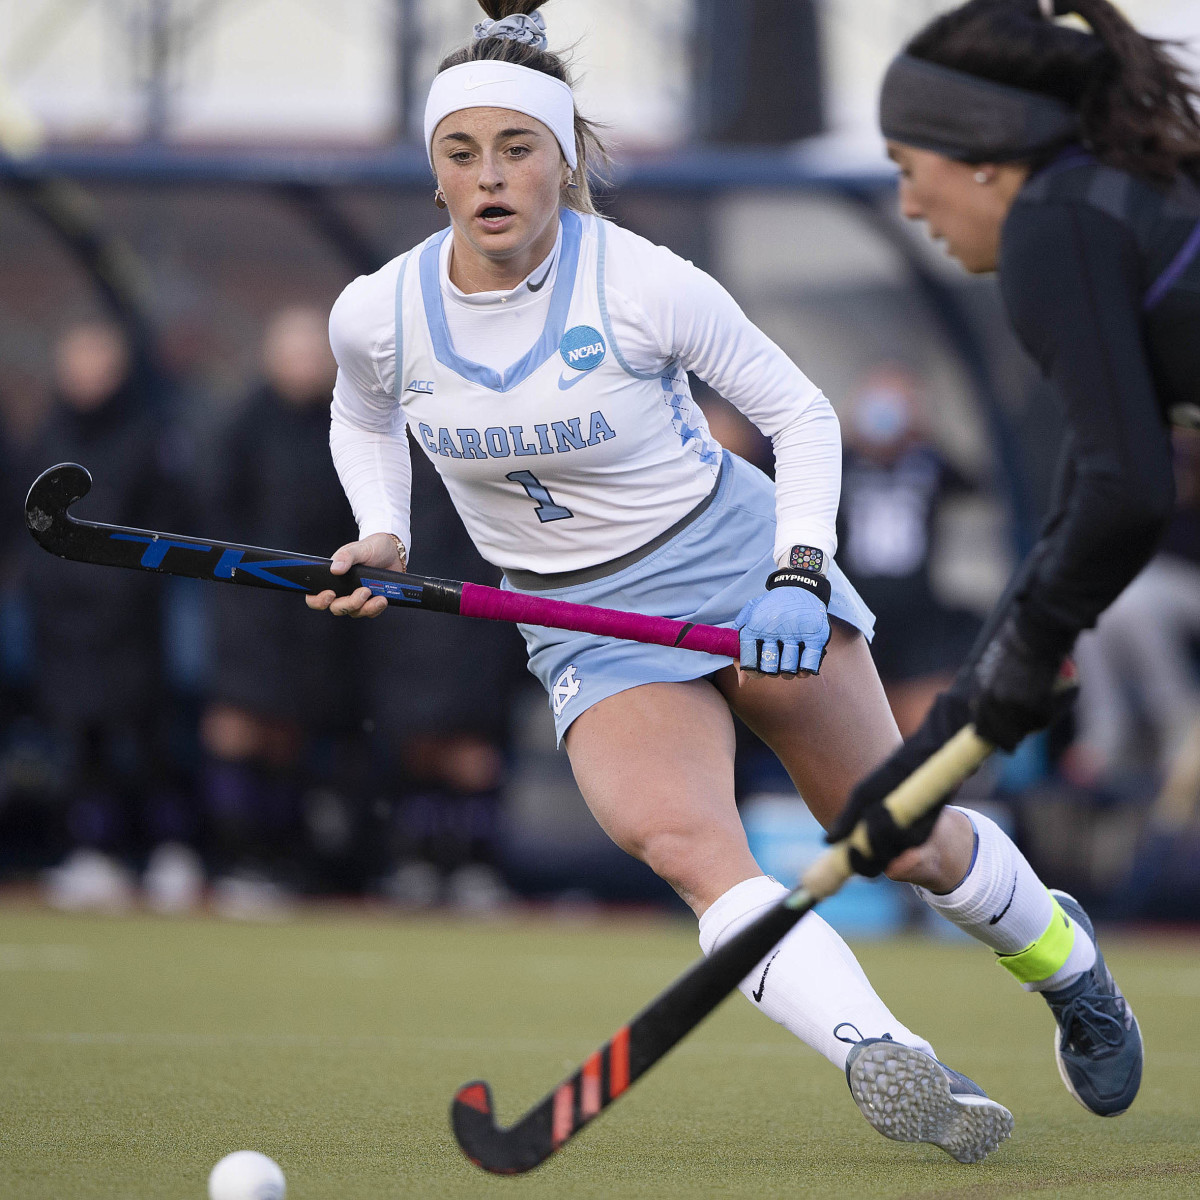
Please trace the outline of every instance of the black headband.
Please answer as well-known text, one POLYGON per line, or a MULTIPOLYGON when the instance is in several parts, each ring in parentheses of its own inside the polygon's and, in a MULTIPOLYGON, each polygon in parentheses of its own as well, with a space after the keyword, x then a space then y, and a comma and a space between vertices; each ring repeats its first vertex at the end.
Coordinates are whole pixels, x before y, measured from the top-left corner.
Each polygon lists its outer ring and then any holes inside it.
POLYGON ((1047 95, 1001 84, 901 53, 892 61, 884 78, 880 98, 880 126, 886 139, 937 152, 955 160, 970 162, 999 162, 1016 160, 1079 136, 1079 122, 1076 113, 1063 101, 1047 95))

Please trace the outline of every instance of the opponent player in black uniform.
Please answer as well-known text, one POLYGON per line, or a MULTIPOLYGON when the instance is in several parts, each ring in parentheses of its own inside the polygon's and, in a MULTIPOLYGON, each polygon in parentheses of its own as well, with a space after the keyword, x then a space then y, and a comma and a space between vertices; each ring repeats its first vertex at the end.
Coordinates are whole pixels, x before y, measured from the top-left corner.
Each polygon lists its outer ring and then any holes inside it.
MULTIPOLYGON (((1105 0, 972 0, 926 25, 889 67, 881 95, 881 126, 901 173, 901 204, 906 217, 923 220, 972 274, 996 270, 1011 324, 1061 398, 1067 428, 1055 501, 1038 539, 951 688, 940 697, 921 729, 855 789, 830 839, 840 838, 864 815, 872 830, 873 859, 858 860, 860 870, 902 877, 929 830, 898 831, 878 802, 968 720, 990 741, 1006 750, 1051 721, 1058 706, 1054 682, 1080 631, 1089 627, 1150 559, 1173 509, 1170 424, 1200 426, 1200 119, 1184 71, 1162 44, 1143 37, 1105 0), (1088 30, 1056 20, 1070 13, 1082 18, 1088 30)), ((1056 1048, 1061 1076, 1076 1098, 1092 1111, 1113 1116, 1131 1104, 1140 1081, 1142 1050, 1137 1024, 1098 952, 1093 966, 1070 979, 1048 974, 1070 943, 1071 921, 1091 936, 1090 921, 1074 899, 1053 892, 1053 913, 1043 935, 1020 953, 996 951, 1029 990, 1042 990, 1059 1024, 1056 1048)), ((925 898, 935 907, 1007 910, 1046 902, 1032 872, 991 870, 982 829, 972 867, 954 892, 925 898)))

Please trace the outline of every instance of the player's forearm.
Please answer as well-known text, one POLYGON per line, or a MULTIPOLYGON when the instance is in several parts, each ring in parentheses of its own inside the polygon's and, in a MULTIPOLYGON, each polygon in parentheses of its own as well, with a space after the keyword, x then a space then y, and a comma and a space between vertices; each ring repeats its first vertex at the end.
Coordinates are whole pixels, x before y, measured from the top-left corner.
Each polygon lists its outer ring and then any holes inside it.
POLYGON ((1036 565, 1016 603, 1017 621, 1031 646, 1043 653, 1067 652, 1080 631, 1091 626, 1153 556, 1172 511, 1173 492, 1169 465, 1149 478, 1077 473, 1062 515, 1042 543, 1036 565))
POLYGON ((781 563, 793 545, 811 546, 832 557, 837 547, 836 522, 841 482, 841 443, 838 419, 823 395, 812 402, 773 438, 776 467, 776 496, 777 528, 774 554, 781 563))
POLYGON ((1001 267, 1003 294, 1016 331, 1058 393, 1067 427, 1070 468, 1039 546, 1038 562, 1017 602, 1017 614, 1030 643, 1045 651, 1069 646, 1079 631, 1090 626, 1153 555, 1173 504, 1170 446, 1146 349, 1142 309, 1142 262, 1130 228, 1085 203, 1032 206, 1017 206, 1005 227, 1001 267))
POLYGON ((381 433, 354 427, 334 406, 331 423, 330 446, 335 467, 352 509, 362 537, 381 532, 396 535, 411 552, 410 500, 411 484, 411 465, 406 433, 402 426, 398 433, 381 433))
POLYGON ((655 332, 660 352, 696 373, 772 439, 776 462, 777 506, 776 557, 785 556, 793 544, 812 546, 831 557, 836 548, 836 519, 841 477, 841 443, 837 417, 825 396, 781 348, 749 320, 733 299, 715 280, 690 265, 672 258, 665 261, 663 274, 671 276, 670 288, 660 276, 658 292, 642 299, 644 319, 655 332))
POLYGON ((793 545, 810 545, 831 558, 836 549, 836 518, 840 493, 842 452, 839 421, 828 399, 776 345, 739 313, 728 314, 726 338, 697 338, 696 370, 772 440, 775 460, 777 531, 774 556, 781 562, 793 545))

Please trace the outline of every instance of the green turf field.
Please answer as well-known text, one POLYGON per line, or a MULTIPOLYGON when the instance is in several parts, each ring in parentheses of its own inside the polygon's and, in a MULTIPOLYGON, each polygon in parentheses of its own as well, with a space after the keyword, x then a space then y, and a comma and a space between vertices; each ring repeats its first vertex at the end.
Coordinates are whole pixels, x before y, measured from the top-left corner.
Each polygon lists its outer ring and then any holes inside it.
POLYGON ((693 959, 695 932, 686 923, 526 919, 483 924, 325 914, 274 926, 195 921, 79 918, 0 908, 0 1195, 7 1200, 202 1200, 211 1163, 235 1148, 257 1148, 279 1160, 289 1179, 289 1200, 381 1200, 388 1197, 940 1197, 1009 1195, 1163 1197, 1200 1195, 1200 1041, 1195 1014, 1200 992, 1200 942, 1109 938, 1109 958, 1139 1014, 1149 1048, 1145 1082, 1135 1110, 1115 1121, 1091 1117, 1065 1094, 1052 1061, 1050 1016, 973 946, 915 941, 860 945, 863 963, 899 1015, 930 1037, 945 1060, 973 1075, 1017 1116, 1015 1137, 983 1165, 959 1166, 933 1148, 883 1140, 858 1116, 839 1073, 735 997, 575 1143, 530 1177, 493 1180, 462 1159, 449 1134, 446 1110, 455 1086, 478 1075, 492 1080, 502 1121, 512 1120, 693 959))

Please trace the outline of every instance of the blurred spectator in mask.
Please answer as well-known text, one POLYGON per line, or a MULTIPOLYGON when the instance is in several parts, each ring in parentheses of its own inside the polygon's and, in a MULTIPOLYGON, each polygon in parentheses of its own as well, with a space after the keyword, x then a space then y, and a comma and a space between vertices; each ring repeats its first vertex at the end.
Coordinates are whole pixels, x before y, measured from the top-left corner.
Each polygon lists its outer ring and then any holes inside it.
MULTIPOLYGON (((23 577, 32 622, 35 703, 60 743, 64 764, 63 808, 68 857, 46 876, 48 899, 63 908, 120 908, 132 899, 130 864, 155 846, 176 848, 192 834, 189 810, 169 783, 163 754, 163 722, 168 709, 162 681, 162 583, 151 575, 65 561, 46 553, 26 538, 23 543, 23 577)), ((54 347, 54 398, 45 423, 31 444, 25 475, 30 481, 40 471, 62 461, 79 462, 92 472, 93 488, 80 508, 94 519, 145 528, 171 528, 179 512, 180 490, 166 472, 166 430, 148 395, 123 332, 113 324, 92 322, 70 328, 54 347)))
MULTIPOLYGON (((354 815, 340 776, 348 737, 361 726, 362 626, 351 622, 324 621, 287 594, 232 587, 211 589, 212 659, 208 706, 201 720, 201 741, 207 757, 202 786, 217 907, 239 916, 284 903, 293 889, 329 887, 327 874, 355 852, 354 815)), ((337 367, 328 345, 325 312, 297 306, 274 314, 262 341, 262 378, 218 438, 208 473, 206 528, 221 539, 299 552, 320 553, 356 537, 354 521, 329 452, 329 407, 337 367)))
POLYGON ((885 364, 869 373, 849 400, 842 422, 844 453, 837 559, 878 619, 871 651, 902 735, 906 736, 920 724, 935 696, 948 684, 979 629, 978 617, 944 604, 934 590, 931 574, 939 511, 946 498, 973 489, 933 443, 927 431, 920 383, 905 367, 885 364))
POLYGON ((1095 629, 1081 636, 1075 653, 1080 675, 1077 739, 1064 757, 1063 769, 1072 781, 1086 786, 1110 781, 1123 770, 1145 764, 1146 755, 1139 752, 1139 732, 1150 734, 1150 762, 1165 775, 1190 741, 1200 737, 1200 679, 1196 659, 1200 648, 1200 432, 1180 429, 1173 434, 1177 509, 1157 556, 1102 615, 1095 629))

